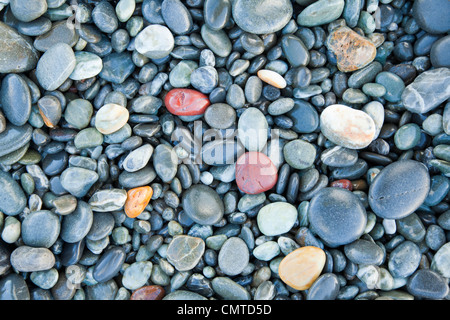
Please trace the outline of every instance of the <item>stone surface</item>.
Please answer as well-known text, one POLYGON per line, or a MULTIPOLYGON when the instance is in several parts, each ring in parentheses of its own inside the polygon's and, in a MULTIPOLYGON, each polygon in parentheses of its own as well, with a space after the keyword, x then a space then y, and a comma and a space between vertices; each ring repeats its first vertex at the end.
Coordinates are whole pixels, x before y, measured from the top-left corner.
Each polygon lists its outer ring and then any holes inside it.
POLYGON ((241 273, 247 266, 249 262, 249 252, 248 248, 246 244, 241 238, 235 237, 231 237, 224 242, 219 252, 218 257, 218 264, 223 273, 229 276, 235 276, 241 273))
POLYGON ((127 122, 129 118, 129 113, 127 109, 117 104, 111 103, 103 106, 97 111, 95 119, 95 126, 98 131, 103 134, 110 134, 115 132, 121 129, 127 122))
POLYGON ((204 94, 198 91, 191 89, 173 89, 168 92, 164 99, 164 103, 169 112, 175 115, 185 116, 189 116, 200 115, 204 113, 206 109, 210 104, 208 97, 204 94))
POLYGON ((184 194, 182 198, 182 203, 185 213, 194 221, 202 225, 213 225, 223 218, 224 210, 223 202, 215 190, 207 186, 200 184, 190 187, 184 194))
POLYGON ((165 295, 165 291, 163 287, 156 285, 147 285, 149 286, 144 286, 133 291, 131 295, 130 300, 162 300, 165 295))
POLYGON ((236 163, 236 182, 240 190, 248 194, 256 194, 267 191, 273 188, 277 181, 277 169, 270 159, 262 153, 258 152, 248 152, 239 157, 236 163))
POLYGON ((366 113, 362 111, 348 107, 344 105, 337 104, 326 107, 320 116, 320 128, 322 133, 332 142, 340 146, 352 149, 362 149, 368 146, 374 139, 376 132, 376 127, 372 118, 366 113))
POLYGON ((160 59, 165 57, 171 53, 174 47, 174 39, 172 34, 168 28, 161 25, 155 24, 147 27, 140 32, 136 37, 135 43, 136 49, 139 53, 151 59, 160 59))
POLYGON ((369 204, 374 213, 383 218, 392 219, 399 219, 407 216, 413 212, 423 203, 429 192, 430 186, 430 179, 428 171, 424 165, 414 160, 403 160, 391 164, 382 169, 371 184, 369 190, 368 196, 369 204))
POLYGON ((27 199, 23 190, 17 182, 13 179, 9 173, 0 170, 0 188, 2 191, 0 194, 0 211, 7 215, 13 216, 21 213, 25 208, 27 204, 27 199))
POLYGON ((37 248, 26 246, 20 246, 15 249, 11 254, 11 264, 14 269, 20 272, 33 272, 47 270, 53 267, 55 263, 55 256, 49 249, 45 248, 37 248))
POLYGON ((311 4, 301 11, 297 18, 297 22, 300 26, 311 27, 318 26, 329 23, 335 20, 340 17, 344 9, 345 2, 342 0, 320 0, 311 4))
POLYGON ((108 281, 115 277, 119 272, 125 260, 126 256, 125 250, 121 247, 117 246, 111 246, 108 250, 103 253, 95 265, 93 269, 92 275, 94 280, 100 283, 103 283, 108 281))
POLYGON ((296 249, 283 258, 279 265, 278 273, 283 282, 295 289, 300 290, 304 290, 309 289, 314 282, 320 275, 325 265, 326 259, 325 252, 320 248, 309 246, 296 249))
POLYGON ((437 273, 433 271, 425 269, 421 269, 412 275, 408 280, 406 288, 407 288, 408 292, 412 294, 416 297, 427 299, 442 299, 448 295, 449 291, 449 287, 445 278, 444 278, 437 273))
POLYGON ((127 216, 131 218, 134 218, 140 215, 144 211, 150 200, 153 194, 153 189, 148 186, 139 187, 128 190, 127 197, 126 201, 124 205, 124 209, 127 216))
POLYGON ((94 53, 86 52, 75 52, 76 65, 74 69, 69 78, 73 80, 81 80, 91 78, 97 76, 101 71, 103 67, 103 62, 101 58, 94 53))
POLYGON ((10 123, 16 126, 22 126, 28 121, 31 111, 31 96, 29 88, 25 80, 20 75, 12 74, 8 74, 2 81, 0 93, 0 101, 4 115, 10 123))
POLYGON ((22 224, 21 233, 24 244, 29 246, 36 247, 41 247, 50 248, 55 242, 59 236, 61 227, 60 222, 58 216, 50 211, 43 210, 41 211, 36 211, 31 213, 23 220, 22 224))
POLYGON ((201 238, 184 235, 180 235, 174 238, 169 244, 167 251, 167 260, 179 271, 187 271, 193 269, 197 264, 201 258, 205 250, 205 242, 201 238))
POLYGON ((447 18, 446 13, 450 9, 450 5, 448 1, 442 0, 433 0, 429 1, 423 0, 414 1, 412 12, 413 16, 420 28, 429 33, 434 34, 442 34, 450 31, 450 23, 447 18))
POLYGON ((232 16, 238 26, 243 30, 250 33, 261 34, 266 34, 276 32, 282 29, 289 21, 293 12, 293 8, 291 2, 286 0, 269 0, 257 1, 253 0, 249 1, 241 0, 232 2, 232 16))
POLYGON ((338 69, 343 72, 349 72, 364 68, 366 66, 374 60, 377 52, 374 44, 369 40, 356 33, 351 29, 345 26, 333 30, 329 35, 326 42, 326 45, 329 50, 333 51, 336 56, 338 69))
POLYGON ((425 113, 435 108, 450 97, 450 87, 447 85, 450 78, 450 69, 446 68, 437 68, 431 70, 425 71, 415 78, 413 82, 406 87, 403 92, 401 98, 403 104, 408 111, 416 113, 425 113))
POLYGON ((68 243, 75 243, 81 241, 89 232, 93 223, 93 213, 91 208, 89 204, 83 201, 78 201, 75 211, 68 215, 64 217, 61 223, 61 230, 60 235, 61 239, 68 243))
POLYGON ((268 123, 262 112, 256 108, 250 107, 243 112, 239 118, 238 123, 238 136, 239 140, 248 151, 260 151, 263 149, 267 142, 268 123))
POLYGON ((257 217, 257 222, 259 230, 266 236, 275 236, 283 234, 289 232, 296 222, 298 214, 296 208, 292 204, 284 202, 273 202, 262 207, 259 211, 257 217))
POLYGON ((312 144, 301 139, 297 139, 289 142, 284 145, 283 150, 283 155, 286 162, 292 167, 296 169, 304 169, 308 168, 313 165, 316 157, 316 149, 312 144))
POLYGON ((325 242, 328 246, 333 247, 348 244, 358 239, 363 233, 366 226, 367 218, 366 210, 357 196, 348 190, 340 188, 323 188, 312 197, 308 210, 308 219, 311 230, 325 242))
POLYGON ((338 277, 332 273, 326 273, 317 278, 308 290, 306 300, 335 300, 339 294, 340 286, 338 277))

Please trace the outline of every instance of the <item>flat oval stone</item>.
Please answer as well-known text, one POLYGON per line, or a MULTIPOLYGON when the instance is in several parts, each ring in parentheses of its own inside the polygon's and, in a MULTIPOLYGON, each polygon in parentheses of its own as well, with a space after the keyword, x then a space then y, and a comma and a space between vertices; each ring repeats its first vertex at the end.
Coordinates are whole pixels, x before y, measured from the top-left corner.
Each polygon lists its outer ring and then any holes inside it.
POLYGON ((285 79, 278 73, 274 71, 266 69, 262 69, 257 72, 257 74, 258 78, 272 86, 279 89, 284 89, 287 85, 287 83, 285 79))
POLYGON ((70 21, 66 20, 62 20, 52 24, 51 29, 47 32, 35 38, 33 44, 36 49, 42 52, 45 52, 49 49, 56 44, 60 43, 64 43, 70 46, 70 47, 74 47, 80 38, 76 30, 73 26, 70 21))
POLYGON ((278 273, 282 281, 291 287, 297 290, 304 290, 309 289, 314 282, 319 276, 325 266, 326 258, 325 252, 319 248, 311 246, 304 246, 293 251, 283 258, 278 267, 278 273))
POLYGON ((195 222, 202 225, 213 225, 220 221, 224 214, 224 206, 222 200, 214 189, 202 184, 192 185, 183 195, 182 200, 183 208, 186 214, 195 222))
POLYGON ((240 141, 248 151, 261 151, 267 143, 268 125, 267 121, 262 112, 258 109, 254 107, 249 107, 243 112, 239 118, 238 123, 238 137, 240 141))
POLYGON ((383 250, 376 244, 370 241, 362 239, 357 240, 344 246, 344 252, 348 259, 354 263, 358 264, 362 264, 379 265, 383 262, 384 254, 383 250))
POLYGON ((47 0, 32 0, 25 2, 18 0, 10 0, 10 7, 11 11, 16 18, 21 21, 25 22, 29 22, 34 20, 38 18, 44 14, 47 10, 47 0))
POLYGON ((242 286, 228 277, 215 277, 211 282, 212 287, 215 293, 225 300, 251 300, 251 296, 249 292, 242 286))
POLYGON ((0 170, 0 190, 3 190, 0 194, 0 211, 9 216, 13 216, 21 213, 25 208, 27 204, 27 199, 23 190, 17 182, 13 179, 9 173, 0 170))
POLYGON ((236 160, 245 152, 244 148, 239 141, 234 141, 230 139, 224 140, 218 140, 220 139, 208 142, 203 145, 201 152, 202 159, 206 164, 214 166, 229 165, 234 164, 236 160))
POLYGON ((326 273, 317 278, 317 279, 308 290, 306 300, 335 300, 339 294, 340 286, 339 279, 335 274, 331 273, 326 273))
POLYGON ((403 91, 401 98, 401 100, 405 108, 411 112, 416 113, 426 113, 432 110, 448 99, 450 96, 450 87, 447 85, 450 80, 450 68, 438 68, 426 71, 417 76, 412 83, 407 86, 403 91))
POLYGON ((74 69, 69 78, 73 80, 79 80, 88 79, 96 76, 102 71, 103 67, 103 62, 101 58, 97 55, 91 52, 77 51, 75 54, 76 64, 74 69))
POLYGON ((363 37, 348 27, 343 26, 335 29, 330 33, 326 41, 326 47, 336 55, 338 69, 343 72, 351 72, 365 67, 374 60, 377 52, 375 45, 369 40, 363 37))
POLYGON ((138 261, 133 263, 128 267, 126 268, 122 278, 122 283, 124 287, 130 290, 135 290, 140 288, 145 285, 147 281, 150 277, 152 273, 153 267, 152 262, 148 261, 138 261))
POLYGON ((449 291, 449 287, 446 279, 436 272, 428 269, 420 269, 411 276, 408 280, 406 287, 409 293, 417 297, 428 299, 444 299, 448 295, 449 291))
POLYGON ((294 35, 284 35, 281 40, 281 45, 284 54, 286 58, 292 67, 296 67, 305 66, 310 62, 310 55, 308 49, 302 41, 301 39, 294 35))
POLYGON ((444 67, 450 68, 450 59, 447 53, 450 49, 450 36, 446 36, 441 38, 432 45, 430 53, 430 60, 432 64, 435 68, 444 67))
POLYGON ((126 171, 131 172, 135 172, 145 167, 149 161, 153 153, 153 148, 151 144, 146 144, 138 148, 137 148, 128 154, 123 163, 123 167, 126 171))
POLYGON ((61 224, 61 229, 60 236, 63 241, 70 243, 75 243, 81 241, 89 232, 91 228, 93 221, 93 213, 90 205, 83 201, 78 201, 76 209, 70 214, 65 216, 64 217, 61 224))
POLYGON ((174 149, 168 146, 163 144, 159 144, 154 150, 153 157, 153 166, 156 173, 161 179, 162 181, 167 183, 172 181, 175 176, 177 172, 178 162, 178 157, 174 149))
POLYGON ((413 2, 412 14, 417 24, 425 31, 431 34, 440 34, 447 33, 450 29, 450 23, 448 19, 447 13, 450 9, 450 5, 448 1, 442 0, 419 0, 413 2))
POLYGON ((137 51, 141 54, 151 59, 160 59, 165 57, 169 55, 172 51, 174 47, 174 38, 172 34, 168 28, 161 25, 155 24, 147 27, 138 33, 135 39, 135 46, 137 51))
POLYGON ((29 41, 13 28, 2 22, 0 22, 0 58, 0 73, 17 73, 29 71, 35 68, 39 59, 39 55, 37 51, 29 41))
POLYGON ((107 1, 100 1, 95 7, 92 11, 92 19, 96 26, 103 32, 108 34, 113 32, 118 29, 119 22, 114 9, 113 5, 107 1))
POLYGON ((248 248, 246 244, 241 238, 235 237, 231 237, 224 242, 219 252, 218 257, 218 264, 223 273, 229 276, 235 276, 241 273, 247 266, 249 262, 249 252, 248 248))
POLYGON ((413 242, 409 241, 404 241, 395 248, 390 254, 388 264, 389 271, 393 277, 400 278, 407 278, 415 272, 419 266, 421 259, 421 255, 419 247, 413 242))
POLYGON ((122 209, 127 199, 127 194, 126 190, 113 188, 112 189, 98 190, 95 192, 89 200, 89 205, 91 206, 91 210, 97 212, 108 212, 117 211, 122 209))
POLYGON ((319 126, 319 116, 315 108, 309 102, 301 100, 295 99, 293 108, 287 113, 293 121, 294 125, 291 129, 298 133, 311 133, 315 131, 319 126))
POLYGON ((99 72, 99 77, 107 81, 111 82, 115 84, 123 84, 128 77, 133 73, 136 67, 133 61, 131 54, 128 52, 114 52, 103 57, 103 67, 100 73, 99 72))
POLYGON ((325 242, 329 247, 335 247, 353 242, 358 239, 363 233, 366 226, 367 220, 366 210, 357 196, 344 188, 330 188, 324 188, 317 192, 310 201, 308 212, 308 218, 311 230, 325 242))
POLYGON ((164 0, 161 5, 161 13, 162 17, 167 25, 171 31, 178 35, 183 35, 187 33, 191 30, 193 26, 193 22, 191 14, 184 4, 179 0, 164 0))
POLYGON ((283 148, 283 153, 285 161, 292 167, 296 169, 305 169, 313 165, 314 161, 316 157, 316 149, 312 144, 301 139, 295 139, 285 144, 283 148))
POLYGON ((29 119, 31 112, 31 96, 29 88, 25 80, 20 75, 14 74, 8 74, 2 81, 0 93, 0 102, 2 106, 4 116, 8 119, 11 124, 18 126, 24 125, 29 119))
POLYGON ((204 12, 205 24, 209 27, 214 30, 218 30, 223 29, 229 20, 231 15, 231 2, 228 0, 206 0, 203 8, 204 12))
POLYGON ((201 238, 184 235, 180 235, 173 238, 169 244, 167 250, 167 260, 179 271, 187 271, 193 269, 201 259, 205 250, 205 243, 201 238))
POLYGON ((163 287, 158 285, 147 285, 149 286, 144 286, 133 291, 131 295, 130 300, 161 300, 163 299, 165 295, 165 291, 163 287))
POLYGON ((321 161, 328 166, 337 167, 350 167, 356 164, 358 160, 358 154, 356 150, 345 148, 340 146, 336 146, 325 150, 321 153, 321 161))
POLYGON ((368 198, 370 207, 377 216, 389 219, 400 219, 407 216, 416 210, 425 201, 430 189, 430 179, 428 171, 422 163, 412 160, 403 160, 392 163, 381 170, 372 182, 369 189, 368 198))
POLYGON ((215 30, 208 27, 208 25, 204 24, 201 29, 201 35, 203 40, 208 47, 212 51, 219 57, 227 57, 231 53, 232 49, 232 44, 225 31, 221 30, 215 30))
POLYGON ((150 200, 153 194, 153 189, 148 186, 141 187, 130 189, 127 193, 127 197, 126 201, 124 205, 124 209, 127 216, 131 218, 134 218, 140 215, 144 211, 150 200))
POLYGON ((287 0, 237 0, 232 2, 232 15, 235 22, 241 29, 247 32, 257 34, 267 34, 277 32, 286 26, 292 17, 293 10, 292 3, 287 0))
POLYGON ((95 171, 90 170, 82 168, 74 167, 70 167, 63 171, 60 177, 61 184, 63 188, 76 197, 80 198, 86 195, 92 185, 98 180, 99 176, 95 171))
POLYGON ((450 260, 450 244, 446 243, 436 252, 432 260, 430 265, 430 269, 442 275, 443 277, 447 278, 450 273, 450 271, 448 267, 450 260))
POLYGON ((274 236, 283 234, 289 232, 294 225, 297 219, 298 214, 296 208, 292 204, 285 202, 273 202, 262 207, 259 211, 257 217, 257 222, 259 230, 266 236, 274 236))
POLYGON ((256 194, 270 190, 275 186, 278 177, 277 173, 277 169, 270 159, 262 153, 258 152, 248 152, 239 157, 236 163, 236 171, 235 175, 238 188, 243 192, 249 194, 256 194))
POLYGON ((58 43, 49 48, 40 58, 36 67, 36 76, 39 83, 46 91, 53 91, 60 87, 70 76, 75 68, 76 64, 75 54, 70 46, 64 43, 58 43))
POLYGON ((60 233, 60 221, 57 215, 47 210, 43 210, 41 211, 36 211, 29 214, 22 222, 21 231, 22 239, 24 242, 24 244, 33 247, 41 247, 50 248, 54 244, 58 237, 60 233))
POLYGON ((36 248, 24 245, 16 248, 11 254, 10 260, 13 268, 19 272, 33 272, 47 270, 53 267, 55 263, 55 256, 49 249, 45 248, 36 248))
POLYGON ((204 118, 208 125, 216 129, 226 129, 232 126, 236 119, 236 112, 233 107, 227 104, 223 103, 216 103, 209 106, 205 111, 204 118))
POLYGON ((64 117, 67 122, 74 127, 78 129, 82 129, 86 128, 89 124, 93 113, 93 107, 91 103, 87 100, 83 99, 74 99, 68 103, 65 110, 64 117))
POLYGON ((95 118, 95 126, 98 131, 103 134, 110 134, 115 132, 121 129, 127 122, 129 118, 129 111, 124 107, 120 105, 114 103, 110 103, 101 107, 97 112, 95 118))
POLYGON ((59 121, 61 117, 62 109, 60 100, 56 97, 52 95, 46 95, 38 100, 38 106, 39 112, 46 126, 50 128, 55 128, 59 121))
POLYGON ((167 94, 164 99, 164 103, 166 107, 169 112, 175 115, 188 116, 200 115, 204 113, 206 109, 210 104, 209 98, 204 94, 198 91, 191 89, 171 89, 167 94))
POLYGON ((343 0, 320 0, 311 4, 301 11, 297 18, 297 23, 301 26, 312 27, 321 25, 329 23, 335 20, 340 17, 344 9, 345 3, 343 0))
POLYGON ((106 282, 114 278, 119 272, 122 267, 123 263, 125 262, 126 254, 125 250, 121 247, 113 246, 106 251, 105 251, 95 265, 93 269, 92 275, 95 281, 102 283, 106 282))
POLYGON ((376 132, 376 127, 374 122, 368 114, 362 111, 345 106, 345 105, 336 104, 327 107, 321 114, 320 119, 320 125, 321 131, 325 136, 329 140, 337 145, 351 149, 362 149, 368 146, 374 139, 376 132))

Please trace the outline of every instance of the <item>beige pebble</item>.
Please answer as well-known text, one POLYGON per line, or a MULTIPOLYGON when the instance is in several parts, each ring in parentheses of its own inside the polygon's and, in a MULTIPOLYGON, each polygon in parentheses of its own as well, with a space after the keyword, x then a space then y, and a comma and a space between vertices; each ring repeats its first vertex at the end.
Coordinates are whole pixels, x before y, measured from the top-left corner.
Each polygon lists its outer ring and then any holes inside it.
POLYGON ((263 81, 277 88, 282 89, 286 87, 287 85, 286 80, 278 73, 274 71, 263 69, 264 70, 260 70, 257 72, 257 76, 263 81))
POLYGON ((117 104, 111 103, 105 105, 98 110, 95 117, 95 126, 98 131, 103 134, 110 134, 115 132, 122 128, 127 122, 129 117, 129 113, 127 109, 117 104))

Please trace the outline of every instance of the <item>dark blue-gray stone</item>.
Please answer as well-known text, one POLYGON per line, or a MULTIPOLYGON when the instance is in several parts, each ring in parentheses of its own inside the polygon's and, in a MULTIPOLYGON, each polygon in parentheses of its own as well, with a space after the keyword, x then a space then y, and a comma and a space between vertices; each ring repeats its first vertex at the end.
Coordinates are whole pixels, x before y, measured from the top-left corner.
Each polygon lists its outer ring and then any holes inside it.
POLYGON ((302 100, 294 99, 294 107, 289 111, 288 116, 292 119, 294 124, 292 130, 298 133, 310 133, 315 131, 318 127, 320 122, 319 120, 319 116, 316 110, 309 102, 302 100))
POLYGON ((432 34, 440 34, 447 33, 450 29, 450 19, 448 19, 448 13, 450 10, 450 2, 446 0, 416 0, 413 5, 412 14, 417 24, 425 31, 432 34))
POLYGON ((31 111, 31 96, 29 88, 25 80, 20 75, 14 74, 8 74, 2 81, 0 93, 0 102, 5 116, 11 124, 18 126, 24 125, 29 119, 31 111))
POLYGON ((176 153, 172 148, 168 146, 163 144, 159 144, 154 150, 154 152, 152 156, 153 160, 153 166, 155 170, 157 175, 160 177, 163 182, 170 182, 175 176, 177 172, 178 161, 178 157, 176 153))
POLYGON ((136 67, 129 52, 124 52, 120 53, 114 53, 110 54, 103 58, 103 68, 99 75, 99 77, 107 81, 111 82, 115 84, 121 84, 132 74, 136 67))
POLYGON ((450 66, 450 35, 441 38, 432 45, 430 53, 430 60, 433 67, 437 68, 441 67, 445 67, 449 68, 450 66))
POLYGON ((106 282, 110 280, 116 276, 119 272, 122 266, 125 261, 126 255, 125 250, 121 247, 113 246, 104 252, 98 261, 95 265, 93 271, 93 277, 97 282, 101 283, 106 282))
POLYGON ((306 297, 306 300, 335 300, 339 294, 340 288, 340 283, 338 278, 335 274, 331 273, 324 273, 314 281, 314 282, 308 290, 306 297))
POLYGON ((102 32, 107 33, 113 33, 119 27, 119 22, 114 9, 114 8, 110 2, 105 0, 97 4, 92 11, 92 19, 95 24, 102 32))
POLYGON ((93 213, 91 208, 89 204, 83 201, 78 201, 76 209, 68 215, 64 216, 61 225, 61 229, 60 236, 62 240, 69 243, 73 243, 81 241, 89 232, 93 223, 93 213))
POLYGON ((183 208, 186 213, 193 221, 202 225, 212 225, 218 222, 222 219, 224 212, 224 207, 223 202, 215 190, 203 184, 197 184, 192 186, 184 192, 182 199, 183 208))
POLYGON ((281 46, 283 50, 284 55, 292 67, 307 66, 310 61, 310 55, 308 49, 302 41, 301 39, 294 35, 289 35, 282 36, 281 42, 281 46))
POLYGON ((357 240, 344 246, 344 250, 345 254, 349 260, 357 264, 364 264, 379 265, 383 262, 384 254, 383 250, 375 243, 367 240, 361 239, 357 240))
POLYGON ((210 28, 214 30, 218 30, 223 29, 228 22, 230 18, 231 14, 231 0, 206 0, 203 7, 204 13, 205 24, 207 24, 210 28))
POLYGON ((85 246, 85 242, 86 241, 82 240, 81 241, 73 243, 64 243, 62 253, 61 251, 60 258, 61 264, 66 267, 72 265, 77 264, 83 254, 85 246))
POLYGON ((14 180, 8 172, 4 172, 0 170, 0 211, 7 215, 17 215, 23 211, 27 204, 27 199, 23 190, 19 184, 14 180))
POLYGON ((393 163, 383 168, 375 178, 370 186, 368 196, 369 204, 374 213, 382 218, 393 219, 400 219, 407 216, 413 212, 423 203, 429 192, 430 188, 430 178, 426 166, 419 162, 412 160, 402 160, 393 163))
POLYGON ((114 300, 116 297, 119 289, 117 283, 112 278, 111 280, 93 285, 91 286, 86 286, 86 300, 92 300, 96 301, 103 300, 114 300))
POLYGON ((54 213, 45 209, 40 211, 36 211, 29 214, 26 217, 22 222, 21 229, 21 234, 24 244, 29 246, 36 247, 41 247, 50 248, 56 241, 60 233, 61 226, 59 217, 54 213))
POLYGON ((24 22, 29 22, 34 20, 38 18, 44 14, 47 10, 47 0, 31 0, 27 1, 19 0, 10 0, 10 7, 11 11, 15 17, 17 19, 24 22))
POLYGON ((4 242, 0 243, 0 276, 2 276, 7 273, 10 269, 11 268, 10 259, 10 250, 4 242))
POLYGON ((449 286, 446 279, 436 272, 428 269, 420 269, 409 278, 406 287, 408 292, 416 297, 433 300, 440 299, 444 299, 448 295, 449 291, 449 286))
POLYGON ((327 188, 322 189, 316 193, 310 201, 308 212, 308 219, 310 223, 310 229, 326 243, 329 247, 335 247, 353 242, 358 239, 363 234, 367 221, 367 216, 365 208, 357 196, 348 190, 339 188, 327 188))

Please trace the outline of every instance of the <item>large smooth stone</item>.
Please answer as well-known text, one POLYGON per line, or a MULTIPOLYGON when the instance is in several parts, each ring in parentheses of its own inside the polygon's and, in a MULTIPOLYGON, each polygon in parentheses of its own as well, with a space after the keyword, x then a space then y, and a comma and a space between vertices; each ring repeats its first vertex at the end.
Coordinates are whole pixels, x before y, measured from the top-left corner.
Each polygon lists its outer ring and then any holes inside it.
POLYGON ((57 215, 47 210, 43 210, 41 211, 36 211, 31 213, 26 216, 22 223, 21 229, 22 239, 25 245, 36 247, 41 247, 50 248, 54 244, 58 237, 60 233, 60 221, 57 215))
POLYGON ((278 270, 278 273, 282 281, 291 287, 297 290, 305 290, 310 288, 314 282, 319 276, 325 266, 326 258, 325 252, 321 248, 310 246, 306 246, 297 249, 291 252, 281 260, 278 270))
POLYGON ((344 0, 320 0, 313 3, 301 11, 297 18, 297 22, 300 26, 311 27, 317 26, 329 23, 335 20, 340 17, 344 9, 345 4, 344 0))
POLYGON ((4 115, 12 125, 20 126, 24 125, 29 119, 31 112, 31 104, 32 104, 30 91, 27 83, 20 75, 12 74, 8 74, 2 81, 0 92, 0 103, 2 107, 4 115))
POLYGON ((292 204, 285 202, 273 202, 262 207, 259 211, 257 217, 257 222, 259 230, 266 236, 274 236, 283 234, 289 232, 296 222, 298 213, 296 208, 292 204))
POLYGON ((128 154, 123 163, 123 167, 125 171, 131 172, 135 172, 142 169, 146 166, 150 159, 153 153, 153 148, 151 144, 146 144, 138 148, 137 148, 128 154))
POLYGON ((433 300, 440 299, 444 299, 449 293, 449 287, 447 279, 442 276, 436 272, 428 269, 420 269, 411 276, 408 280, 406 287, 408 292, 416 297, 433 300))
POLYGON ((214 30, 219 30, 224 28, 228 22, 230 18, 231 14, 231 0, 205 0, 204 6, 203 8, 204 12, 205 24, 210 28, 214 30))
POLYGON ((420 248, 414 242, 408 241, 404 241, 396 247, 390 254, 388 262, 388 267, 389 271, 393 277, 400 278, 407 278, 416 271, 419 266, 421 258, 420 248))
POLYGON ((248 248, 246 244, 241 238, 235 237, 231 237, 224 242, 219 252, 218 257, 218 264, 223 273, 229 276, 235 276, 241 273, 247 266, 249 262, 249 252, 248 248))
POLYGON ((20 0, 10 0, 10 7, 11 11, 16 18, 17 19, 24 22, 29 22, 34 20, 38 18, 44 14, 47 10, 48 6, 46 0, 30 0, 26 1, 20 0))
POLYGON ((61 43, 65 43, 71 47, 74 47, 79 39, 79 36, 76 30, 69 20, 63 20, 53 23, 49 31, 35 38, 33 44, 36 49, 42 52, 46 52, 50 48, 56 44, 61 43))
POLYGON ((445 0, 417 0, 413 2, 412 14, 417 24, 425 31, 431 34, 442 34, 446 33, 450 31, 450 19, 448 19, 448 12, 450 12, 450 5, 449 1, 445 0))
POLYGON ((336 55, 337 65, 338 69, 343 72, 351 72, 365 67, 374 60, 377 52, 375 45, 369 40, 347 27, 343 26, 333 30, 329 35, 326 41, 326 47, 336 55))
POLYGON ((287 0, 237 0, 232 3, 232 15, 235 22, 241 29, 247 32, 257 34, 267 34, 276 32, 285 27, 292 17, 293 9, 291 1, 287 0))
POLYGON ((75 52, 76 64, 75 68, 69 78, 73 80, 82 80, 91 78, 97 76, 101 71, 103 67, 103 62, 101 58, 94 53, 81 51, 75 52))
POLYGON ((367 221, 367 216, 366 211, 362 203, 356 195, 346 189, 338 188, 327 188, 322 189, 316 193, 310 201, 308 212, 308 218, 311 230, 325 242, 328 246, 333 247, 348 244, 358 239, 364 232, 367 221))
POLYGON ((92 210, 96 212, 111 212, 121 210, 124 206, 127 199, 127 191, 123 189, 112 188, 112 189, 97 190, 92 196, 89 200, 89 204, 92 210))
POLYGON ((318 278, 308 290, 306 300, 335 300, 340 292, 340 285, 339 278, 333 273, 325 273, 318 278))
POLYGON ((49 249, 45 248, 37 248, 26 246, 25 245, 16 248, 11 254, 11 264, 13 268, 19 272, 31 272, 47 270, 53 267, 55 263, 55 256, 49 249))
POLYGON ((243 112, 239 118, 238 123, 238 137, 240 141, 248 151, 261 151, 267 143, 268 128, 268 124, 266 119, 263 113, 258 109, 254 107, 249 107, 243 112))
POLYGON ((256 194, 270 190, 275 186, 278 178, 277 169, 269 157, 262 153, 258 152, 248 152, 239 157, 236 163, 236 171, 235 175, 238 188, 243 192, 250 194, 256 194))
POLYGON ((249 292, 242 286, 228 277, 215 277, 211 282, 212 287, 215 293, 219 296, 224 300, 251 300, 251 296, 249 292))
POLYGON ((206 109, 210 104, 208 96, 196 90, 190 89, 171 89, 167 94, 164 99, 164 103, 166 107, 169 112, 175 115, 185 116, 189 116, 200 115, 204 113, 206 109))
POLYGON ((121 247, 116 246, 112 246, 106 251, 102 255, 95 265, 93 270, 92 275, 95 281, 102 283, 109 281, 117 275, 122 267, 123 263, 125 262, 126 254, 125 250, 121 247))
POLYGON ((419 162, 412 160, 402 160, 393 163, 387 166, 380 171, 372 182, 369 189, 368 196, 369 204, 374 213, 381 218, 392 219, 400 219, 406 217, 420 207, 428 195, 430 188, 430 177, 426 166, 419 162))
POLYGON ((50 48, 42 55, 37 64, 36 69, 36 76, 41 86, 48 91, 53 91, 60 87, 70 76, 75 68, 76 64, 75 54, 70 46, 64 43, 58 43, 50 48))
POLYGON ((232 50, 232 44, 226 32, 222 30, 214 30, 210 28, 206 24, 201 27, 201 34, 202 38, 205 43, 217 56, 222 57, 228 57, 232 50))
POLYGON ((183 35, 187 33, 192 29, 193 25, 193 20, 191 14, 184 4, 179 0, 163 0, 161 6, 161 14, 168 28, 174 33, 178 35, 183 35))
POLYGON ((444 277, 449 278, 450 276, 450 270, 448 267, 450 263, 450 243, 447 242, 447 243, 442 246, 435 254, 431 262, 430 269, 440 274, 444 277))
POLYGON ((93 213, 90 205, 83 201, 78 201, 76 209, 68 215, 64 216, 61 225, 61 231, 60 235, 61 239, 68 243, 75 243, 81 241, 89 232, 92 226, 93 222, 93 213))
POLYGON ((448 53, 450 50, 450 36, 448 35, 446 36, 441 38, 432 45, 430 53, 430 60, 432 64, 435 68, 444 67, 450 68, 450 56, 448 53))
POLYGON ((0 212, 3 212, 4 214, 13 216, 19 214, 23 211, 27 204, 27 199, 23 190, 19 184, 13 179, 9 173, 0 170, 0 212))
POLYGON ((167 260, 179 271, 187 271, 193 269, 201 259, 205 250, 205 242, 201 238, 184 235, 180 235, 173 238, 169 244, 167 250, 167 260))
POLYGON ((450 68, 438 68, 423 72, 415 78, 413 82, 406 87, 403 92, 401 97, 404 107, 411 112, 416 113, 425 113, 431 111, 445 101, 450 98, 450 87, 448 84, 450 80, 450 68))
POLYGON ((168 146, 163 144, 159 144, 154 150, 153 155, 153 166, 157 175, 162 181, 167 183, 172 181, 175 176, 177 172, 178 164, 178 157, 174 149, 168 146))
POLYGON ((327 107, 320 115, 320 127, 324 136, 332 142, 340 146, 352 149, 362 149, 368 146, 374 138, 376 133, 376 127, 372 118, 366 113, 362 111, 345 106, 346 105, 335 104, 327 107))
POLYGON ((103 134, 110 134, 115 132, 121 129, 127 122, 129 118, 129 111, 124 107, 120 105, 114 103, 110 103, 101 107, 97 112, 95 118, 95 126, 98 131, 103 134))
POLYGON ((14 273, 10 273, 4 277, 0 280, 0 300, 6 300, 10 301, 15 300, 30 300, 30 294, 28 286, 25 280, 21 275, 14 273))
POLYGON ((151 59, 160 59, 165 57, 171 53, 174 47, 174 38, 172 34, 168 28, 161 25, 156 24, 148 26, 144 29, 136 36, 135 41, 135 46, 137 51, 141 54, 151 59))
POLYGON ((29 71, 35 68, 39 59, 39 55, 37 51, 30 42, 13 28, 0 21, 0 73, 19 73, 29 71))
POLYGON ((188 216, 195 222, 202 225, 212 225, 218 222, 222 219, 224 212, 224 206, 222 200, 214 189, 202 184, 192 185, 186 192, 185 190, 182 200, 183 209, 188 216))

